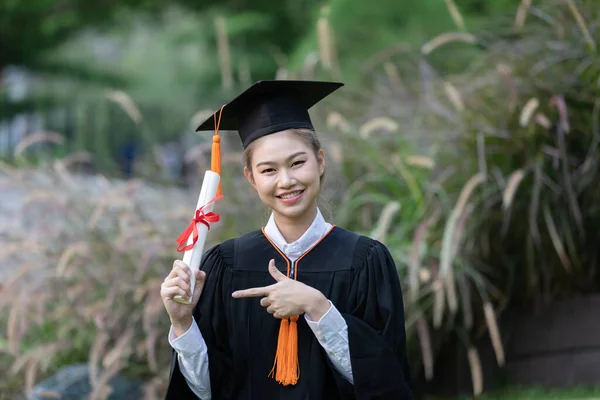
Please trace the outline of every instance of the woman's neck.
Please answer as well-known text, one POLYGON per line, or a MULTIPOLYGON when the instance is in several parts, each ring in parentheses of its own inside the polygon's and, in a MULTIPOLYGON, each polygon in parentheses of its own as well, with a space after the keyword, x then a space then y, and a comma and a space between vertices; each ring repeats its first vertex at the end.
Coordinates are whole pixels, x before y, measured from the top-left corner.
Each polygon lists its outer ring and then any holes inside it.
POLYGON ((281 234, 287 243, 291 243, 299 239, 308 229, 312 224, 317 214, 317 208, 316 206, 302 216, 297 218, 287 218, 276 213, 274 213, 274 220, 281 234))

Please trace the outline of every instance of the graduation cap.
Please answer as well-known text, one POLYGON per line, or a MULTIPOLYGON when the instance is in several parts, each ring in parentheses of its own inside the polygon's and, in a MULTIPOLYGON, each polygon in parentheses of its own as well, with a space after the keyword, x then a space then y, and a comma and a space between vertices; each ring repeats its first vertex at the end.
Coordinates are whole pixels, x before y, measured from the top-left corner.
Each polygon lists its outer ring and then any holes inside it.
POLYGON ((264 136, 291 128, 301 128, 314 129, 308 111, 314 105, 342 86, 344 83, 318 81, 286 80, 269 80, 256 82, 237 97, 221 108, 220 112, 215 113, 197 128, 195 132, 202 131, 235 130, 239 133, 244 149, 253 141, 264 136))

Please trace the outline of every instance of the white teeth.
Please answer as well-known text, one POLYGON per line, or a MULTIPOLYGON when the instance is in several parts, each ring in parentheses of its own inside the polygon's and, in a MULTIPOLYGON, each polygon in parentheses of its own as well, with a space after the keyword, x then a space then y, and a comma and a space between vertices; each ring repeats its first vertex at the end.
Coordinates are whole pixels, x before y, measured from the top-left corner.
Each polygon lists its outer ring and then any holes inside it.
POLYGON ((283 199, 287 199, 292 198, 298 196, 301 192, 302 191, 298 191, 294 192, 279 196, 283 199))

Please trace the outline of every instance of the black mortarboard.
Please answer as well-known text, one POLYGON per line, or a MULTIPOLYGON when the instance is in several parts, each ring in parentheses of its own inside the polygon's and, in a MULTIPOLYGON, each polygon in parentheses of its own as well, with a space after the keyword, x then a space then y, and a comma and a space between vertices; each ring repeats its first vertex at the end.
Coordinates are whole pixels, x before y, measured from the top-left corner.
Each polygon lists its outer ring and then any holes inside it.
MULTIPOLYGON (((332 82, 309 81, 273 80, 271 81, 258 81, 221 109, 220 122, 218 126, 218 130, 237 130, 245 149, 254 139, 280 131, 293 128, 303 128, 314 129, 308 113, 308 109, 342 86, 342 83, 332 82)), ((215 129, 215 119, 219 120, 218 111, 198 127, 196 131, 211 131, 215 129)))

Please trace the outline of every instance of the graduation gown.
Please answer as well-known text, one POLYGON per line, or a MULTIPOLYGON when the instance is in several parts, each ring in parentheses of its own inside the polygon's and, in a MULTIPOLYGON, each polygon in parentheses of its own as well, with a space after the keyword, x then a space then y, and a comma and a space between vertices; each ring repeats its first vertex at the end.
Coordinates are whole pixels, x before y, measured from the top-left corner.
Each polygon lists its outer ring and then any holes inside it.
MULTIPOLYGON (((349 346, 354 384, 350 383, 336 370, 303 317, 298 319, 298 355, 300 372, 298 384, 284 387, 268 376, 274 362, 280 323, 259 304, 260 298, 232 298, 231 294, 237 290, 272 285, 274 281, 268 270, 269 259, 274 259, 279 270, 286 274, 289 261, 260 230, 222 243, 207 251, 200 265, 207 275, 203 293, 193 313, 207 346, 209 363, 212 399, 250 400, 259 399, 313 400, 362 399, 409 400, 413 399, 407 361, 403 303, 400 285, 393 259, 385 246, 379 242, 335 226, 330 232, 307 253, 293 264, 297 271, 297 280, 321 291, 338 309, 347 323, 349 346)), ((179 369, 177 355, 174 350, 166 400, 197 399, 179 369)))

